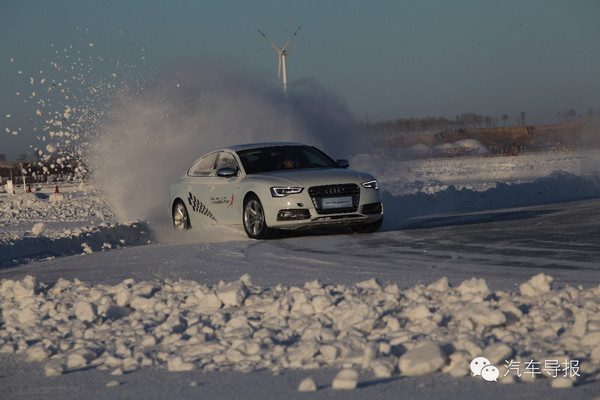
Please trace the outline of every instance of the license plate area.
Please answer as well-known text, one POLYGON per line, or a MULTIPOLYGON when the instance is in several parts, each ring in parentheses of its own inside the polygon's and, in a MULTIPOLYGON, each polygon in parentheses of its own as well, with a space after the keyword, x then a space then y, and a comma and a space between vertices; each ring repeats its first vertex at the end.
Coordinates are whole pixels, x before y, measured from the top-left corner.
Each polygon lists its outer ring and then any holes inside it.
POLYGON ((352 196, 344 196, 342 197, 330 197, 322 199, 322 209, 327 210, 342 208, 353 208, 353 200, 352 196))

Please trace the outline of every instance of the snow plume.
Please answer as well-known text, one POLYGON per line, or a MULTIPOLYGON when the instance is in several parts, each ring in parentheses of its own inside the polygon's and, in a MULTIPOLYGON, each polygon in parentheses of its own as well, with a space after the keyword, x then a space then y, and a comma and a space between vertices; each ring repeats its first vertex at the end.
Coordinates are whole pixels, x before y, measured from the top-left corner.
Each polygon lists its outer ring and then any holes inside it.
POLYGON ((119 220, 142 219, 166 223, 168 187, 196 158, 208 151, 221 146, 253 142, 276 141, 297 141, 310 143, 328 150, 336 150, 331 156, 341 158, 354 148, 346 144, 341 150, 340 143, 353 143, 347 135, 355 136, 353 130, 355 125, 351 115, 334 97, 310 81, 298 83, 290 90, 287 102, 271 82, 266 83, 259 78, 243 72, 223 69, 224 62, 201 62, 167 71, 138 93, 123 91, 116 97, 107 113, 107 119, 92 142, 90 162, 98 183, 102 186, 119 220))
MULTIPOLYGON (((27 126, 3 128, 7 133, 33 135, 30 146, 33 151, 31 159, 38 161, 23 171, 24 175, 60 175, 68 171, 83 179, 88 173, 86 165, 88 137, 94 134, 95 128, 103 121, 105 108, 122 87, 140 87, 142 83, 141 78, 149 73, 142 41, 139 50, 128 49, 127 53, 118 54, 110 44, 112 39, 108 38, 102 43, 92 43, 89 39, 99 37, 88 29, 76 27, 70 43, 51 43, 45 57, 41 59, 39 65, 22 64, 23 60, 11 56, 10 61, 15 64, 15 81, 23 85, 17 92, 15 102, 22 103, 20 112, 6 115, 14 124, 28 120, 27 126)), ((121 42, 126 33, 120 32, 117 40, 121 42)), ((131 35, 128 40, 135 40, 131 35)))

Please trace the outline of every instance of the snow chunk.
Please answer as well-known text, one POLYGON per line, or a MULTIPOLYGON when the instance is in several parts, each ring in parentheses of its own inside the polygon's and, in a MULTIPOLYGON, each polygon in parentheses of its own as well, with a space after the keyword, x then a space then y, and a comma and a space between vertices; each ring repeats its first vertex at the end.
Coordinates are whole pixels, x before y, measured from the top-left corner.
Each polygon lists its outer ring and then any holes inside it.
POLYGON ((226 284, 222 284, 218 289, 217 296, 223 303, 227 308, 227 306, 238 307, 242 305, 244 300, 247 296, 246 285, 241 281, 226 284))
POLYGON ((332 383, 332 388, 337 390, 341 389, 350 390, 356 388, 359 375, 357 371, 353 369, 343 369, 337 374, 332 383))
POLYGON ((402 374, 410 376, 423 375, 434 373, 444 366, 445 362, 445 358, 439 344, 434 342, 426 342, 408 351, 399 358, 399 367, 402 374))
POLYGON ((378 378, 388 378, 392 376, 392 374, 396 368, 395 362, 390 358, 378 358, 371 363, 371 367, 375 376, 378 378))
POLYGON ((373 278, 371 279, 357 283, 355 287, 366 290, 380 290, 381 286, 377 279, 373 278))
POLYGON ((84 301, 78 301, 75 306, 75 316, 80 320, 86 322, 92 322, 96 319, 97 315, 96 307, 88 302, 84 301))
POLYGON ((490 309, 487 305, 481 303, 467 304, 456 313, 457 318, 465 320, 469 319, 478 325, 489 326, 495 326, 500 325, 507 321, 503 312, 499 310, 490 309))
POLYGON ((316 391, 317 387, 313 379, 309 377, 301 381, 300 385, 299 383, 298 391, 303 392, 309 392, 316 391))
POLYGON ((38 236, 41 234, 45 227, 45 225, 43 222, 39 222, 35 224, 34 225, 32 229, 32 234, 36 236, 38 236))
POLYGON ((184 371, 190 371, 194 369, 194 364, 192 363, 185 362, 182 357, 178 355, 174 355, 174 356, 169 357, 167 361, 167 366, 169 371, 181 372, 184 371))
POLYGON ((93 251, 89 245, 88 243, 82 243, 81 245, 83 253, 86 254, 92 254, 93 252, 93 251))
POLYGON ((64 371, 64 366, 62 360, 59 358, 52 358, 51 360, 44 365, 44 369, 45 375, 49 377, 52 376, 57 376, 61 375, 64 371))
POLYGON ((546 275, 542 273, 535 276, 531 278, 528 282, 524 283, 519 286, 520 292, 523 296, 534 296, 538 294, 545 293, 550 291, 550 285, 554 279, 550 276, 546 275))
POLYGON ((479 294, 484 295, 489 293, 489 289, 484 279, 479 279, 473 278, 467 281, 463 281, 456 289, 464 296, 470 294, 479 294))
POLYGON ((504 360, 508 360, 513 352, 512 348, 506 344, 501 342, 499 342, 486 347, 485 350, 481 353, 486 355, 486 357, 492 365, 496 365, 504 363, 504 360))
POLYGON ((66 358, 66 368, 69 370, 73 370, 82 368, 87 366, 90 362, 96 358, 96 353, 86 348, 80 348, 68 354, 66 358))
POLYGON ((445 292, 450 289, 450 286, 448 282, 448 277, 444 277, 426 287, 429 289, 441 292, 445 292))
POLYGON ((42 361, 49 357, 53 353, 47 349, 45 347, 40 341, 34 345, 30 347, 26 350, 26 356, 29 361, 42 361))
POLYGON ((594 346, 600 343, 600 330, 596 330, 598 331, 593 331, 587 334, 581 338, 581 344, 585 346, 594 346))

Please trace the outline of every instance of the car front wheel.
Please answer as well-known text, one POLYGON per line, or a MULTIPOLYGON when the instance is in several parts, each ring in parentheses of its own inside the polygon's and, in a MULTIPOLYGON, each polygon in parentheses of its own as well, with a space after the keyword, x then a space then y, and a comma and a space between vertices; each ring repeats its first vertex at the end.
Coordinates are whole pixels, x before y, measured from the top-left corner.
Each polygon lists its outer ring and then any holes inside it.
POLYGON ((255 196, 251 196, 245 201, 243 212, 243 224, 248 237, 255 239, 266 239, 272 236, 273 230, 267 226, 265 219, 265 213, 262 205, 259 199, 255 196))
POLYGON ((176 229, 181 230, 186 230, 191 228, 191 225, 186 207, 182 201, 177 201, 173 208, 172 219, 173 225, 176 229))

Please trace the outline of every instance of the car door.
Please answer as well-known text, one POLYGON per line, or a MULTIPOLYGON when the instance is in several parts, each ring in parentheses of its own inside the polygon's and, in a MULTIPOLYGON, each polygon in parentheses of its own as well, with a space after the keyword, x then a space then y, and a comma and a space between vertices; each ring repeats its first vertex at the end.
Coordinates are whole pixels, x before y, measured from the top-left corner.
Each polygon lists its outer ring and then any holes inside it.
POLYGON ((214 207, 211 206, 211 197, 214 190, 214 184, 216 173, 216 165, 219 153, 215 152, 207 155, 198 160, 189 168, 186 186, 187 196, 186 202, 188 206, 188 212, 192 221, 192 226, 196 226, 211 223, 219 223, 220 216, 215 211, 214 207))
POLYGON ((221 218, 223 223, 230 224, 239 224, 243 221, 241 219, 240 190, 240 184, 241 179, 239 166, 234 156, 228 152, 220 152, 216 164, 216 173, 213 178, 210 194, 210 204, 216 211, 221 218))

